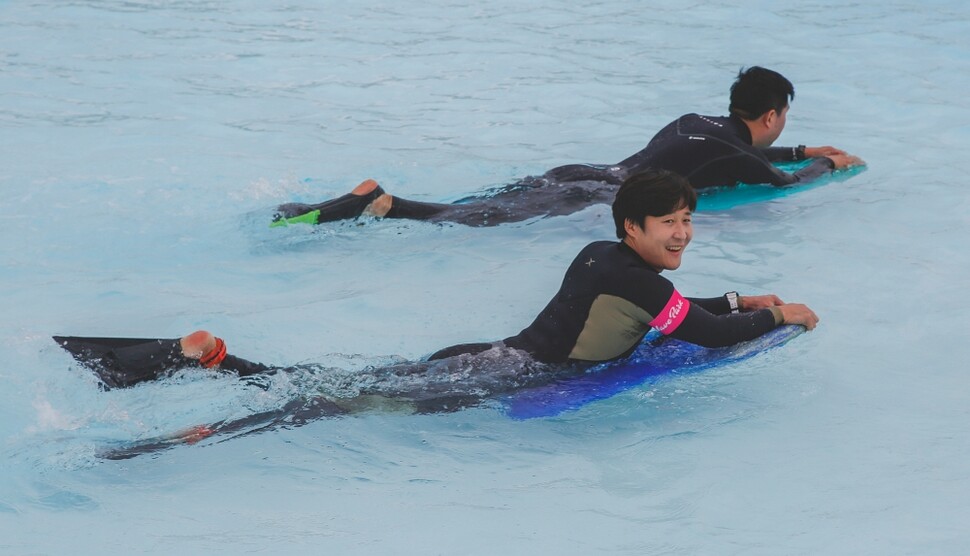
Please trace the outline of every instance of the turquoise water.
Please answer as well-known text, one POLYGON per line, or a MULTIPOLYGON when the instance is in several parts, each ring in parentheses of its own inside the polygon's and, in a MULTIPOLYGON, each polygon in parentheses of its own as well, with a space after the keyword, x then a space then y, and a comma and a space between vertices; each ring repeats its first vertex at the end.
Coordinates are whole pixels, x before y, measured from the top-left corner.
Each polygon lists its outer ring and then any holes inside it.
POLYGON ((968 8, 958 2, 802 3, 794 9, 757 1, 675 6, 665 3, 361 3, 291 2, 29 2, 0 4, 0 308, 0 554, 282 554, 306 551, 360 554, 959 554, 970 549, 967 339, 970 203, 964 177, 970 146, 968 8), (670 277, 689 295, 769 291, 811 305, 822 319, 818 329, 767 355, 738 365, 644 386, 559 417, 515 422, 490 407, 426 417, 381 411, 106 463, 96 453, 108 447, 279 406, 307 384, 277 381, 266 391, 193 372, 150 387, 104 393, 48 339, 51 334, 177 336, 200 327, 215 330, 239 355, 272 363, 320 362, 350 371, 394 357, 415 358, 451 343, 500 339, 527 325, 558 285, 563 269, 583 244, 611 236, 608 207, 594 207, 574 215, 488 229, 391 222, 269 229, 266 223, 275 203, 335 197, 368 176, 413 199, 450 200, 567 162, 615 163, 641 148, 656 130, 684 112, 724 113, 728 86, 740 65, 772 66, 793 80, 797 92, 781 144, 836 145, 867 160, 867 171, 782 197, 701 212, 684 266, 670 277))

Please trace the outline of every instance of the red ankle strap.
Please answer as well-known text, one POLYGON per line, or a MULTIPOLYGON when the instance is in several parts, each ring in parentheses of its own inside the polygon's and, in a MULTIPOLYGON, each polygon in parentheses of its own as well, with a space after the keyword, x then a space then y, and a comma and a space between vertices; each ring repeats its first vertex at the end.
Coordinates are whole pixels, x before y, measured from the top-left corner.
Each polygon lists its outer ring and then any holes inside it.
POLYGON ((202 356, 199 361, 202 366, 206 368, 211 368, 219 365, 223 361, 227 354, 227 350, 225 342, 220 338, 216 337, 216 346, 210 351, 202 356))

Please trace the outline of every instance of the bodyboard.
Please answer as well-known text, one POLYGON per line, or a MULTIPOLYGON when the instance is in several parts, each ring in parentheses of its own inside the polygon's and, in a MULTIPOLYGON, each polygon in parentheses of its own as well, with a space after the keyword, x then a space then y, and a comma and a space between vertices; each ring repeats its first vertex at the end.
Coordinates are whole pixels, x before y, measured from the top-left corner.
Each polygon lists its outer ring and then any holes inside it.
POLYGON ((708 348, 674 339, 662 337, 657 332, 651 332, 630 356, 623 360, 601 364, 591 368, 581 375, 564 379, 548 384, 521 390, 504 397, 501 401, 504 412, 512 418, 521 420, 542 417, 552 417, 568 411, 577 409, 594 401, 605 399, 661 376, 689 373, 744 360, 781 345, 803 332, 805 327, 786 324, 756 339, 731 346, 719 348, 708 348))
MULTIPOLYGON (((741 183, 731 186, 708 187, 698 190, 697 211, 722 211, 743 205, 778 199, 847 179, 863 171, 864 165, 837 171, 807 183, 797 183, 785 186, 776 186, 768 184, 751 184, 741 183)), ((787 173, 793 173, 811 163, 811 159, 795 162, 775 163, 774 166, 787 173)))

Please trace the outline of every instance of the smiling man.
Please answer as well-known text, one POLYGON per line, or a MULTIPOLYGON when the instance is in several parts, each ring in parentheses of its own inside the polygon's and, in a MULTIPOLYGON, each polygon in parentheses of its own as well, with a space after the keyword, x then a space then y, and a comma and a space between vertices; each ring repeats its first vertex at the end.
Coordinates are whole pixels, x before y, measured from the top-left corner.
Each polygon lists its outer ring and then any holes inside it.
MULTIPOLYGON (((532 323, 520 333, 500 341, 456 345, 440 350, 426 359, 369 369, 368 387, 360 391, 360 397, 377 396, 412 402, 423 411, 456 408, 493 394, 548 381, 565 374, 580 372, 597 363, 619 359, 629 355, 652 327, 673 338, 708 347, 726 346, 754 339, 783 324, 803 325, 811 331, 819 319, 805 304, 786 304, 775 295, 739 296, 735 291, 713 298, 685 298, 661 272, 679 268, 693 234, 692 213, 696 205, 697 195, 686 179, 666 170, 646 170, 625 180, 613 202, 613 217, 618 241, 597 241, 586 246, 568 267, 560 289, 532 323)), ((249 362, 227 354, 225 343, 208 332, 200 331, 180 339, 142 341, 100 354, 96 369, 108 387, 122 387, 158 377, 174 369, 187 366, 221 367, 243 376, 274 370, 261 364, 249 362)), ((352 410, 355 401, 340 400, 336 411, 352 410)))
POLYGON ((620 188, 613 204, 613 217, 619 242, 603 241, 591 243, 580 252, 567 271, 560 290, 530 326, 516 336, 504 340, 505 345, 522 349, 544 362, 585 361, 604 361, 627 356, 651 328, 678 339, 708 347, 726 346, 755 338, 782 324, 801 324, 812 330, 818 322, 817 316, 803 304, 784 304, 776 295, 741 296, 734 292, 713 298, 684 298, 661 273, 665 270, 677 270, 693 235, 692 213, 696 206, 696 193, 684 178, 665 170, 646 170, 627 179, 620 188))

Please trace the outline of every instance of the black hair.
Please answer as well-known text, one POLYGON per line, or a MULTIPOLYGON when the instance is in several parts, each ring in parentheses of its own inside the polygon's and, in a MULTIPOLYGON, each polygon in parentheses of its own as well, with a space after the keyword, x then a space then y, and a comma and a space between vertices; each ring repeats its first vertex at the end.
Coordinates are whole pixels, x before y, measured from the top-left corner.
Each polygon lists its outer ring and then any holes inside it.
POLYGON ((692 212, 696 209, 697 193, 685 178, 673 172, 660 169, 646 169, 628 177, 622 184, 617 192, 612 208, 617 237, 621 239, 626 238, 625 223, 628 219, 642 229, 646 216, 664 216, 686 207, 692 212))
POLYGON ((794 88, 791 82, 779 73, 759 66, 754 66, 747 69, 742 69, 730 89, 730 113, 748 120, 756 119, 772 109, 779 113, 794 99, 794 88))

